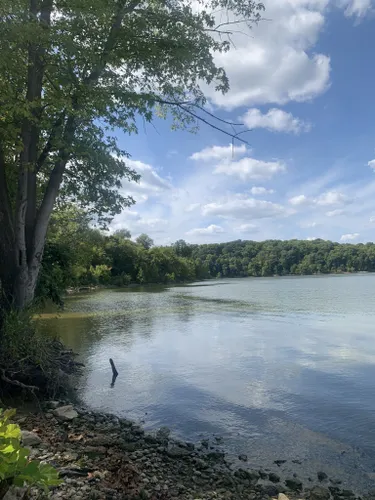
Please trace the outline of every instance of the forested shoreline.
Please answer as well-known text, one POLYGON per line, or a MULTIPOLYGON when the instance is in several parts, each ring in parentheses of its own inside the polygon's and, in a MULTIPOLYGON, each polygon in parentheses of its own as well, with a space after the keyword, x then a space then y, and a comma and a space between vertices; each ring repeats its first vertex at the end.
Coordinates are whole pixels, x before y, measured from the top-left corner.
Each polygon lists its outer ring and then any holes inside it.
POLYGON ((72 207, 54 214, 47 241, 38 291, 39 297, 48 297, 58 301, 64 291, 69 287, 76 288, 87 286, 126 286, 133 283, 138 284, 176 283, 215 278, 255 277, 322 274, 352 272, 375 272, 375 246, 372 242, 364 244, 343 244, 322 240, 307 241, 303 240, 269 240, 260 242, 248 240, 239 240, 223 243, 201 244, 190 244, 181 239, 168 246, 154 246, 152 239, 143 233, 133 242, 130 232, 124 229, 111 233, 91 227, 90 221, 84 213, 72 207))

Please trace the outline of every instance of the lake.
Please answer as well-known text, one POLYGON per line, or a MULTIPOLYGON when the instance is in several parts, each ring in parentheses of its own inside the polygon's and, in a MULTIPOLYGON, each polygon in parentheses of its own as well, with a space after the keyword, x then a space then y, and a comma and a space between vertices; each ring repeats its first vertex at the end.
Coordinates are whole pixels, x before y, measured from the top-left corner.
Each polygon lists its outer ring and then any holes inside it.
POLYGON ((223 437, 223 447, 234 460, 241 453, 247 454, 250 465, 277 468, 272 462, 277 459, 288 460, 283 469, 297 472, 304 480, 322 470, 353 488, 373 487, 375 453, 375 275, 353 275, 219 280, 174 287, 151 287, 103 290, 67 298, 65 311, 59 315, 45 313, 39 320, 40 328, 59 336, 79 354, 86 367, 78 383, 77 394, 84 403, 96 409, 107 411, 142 422, 149 430, 167 425, 177 437, 196 441, 205 438, 223 437), (119 374, 114 387, 110 388, 111 372, 108 358, 113 358, 119 374))

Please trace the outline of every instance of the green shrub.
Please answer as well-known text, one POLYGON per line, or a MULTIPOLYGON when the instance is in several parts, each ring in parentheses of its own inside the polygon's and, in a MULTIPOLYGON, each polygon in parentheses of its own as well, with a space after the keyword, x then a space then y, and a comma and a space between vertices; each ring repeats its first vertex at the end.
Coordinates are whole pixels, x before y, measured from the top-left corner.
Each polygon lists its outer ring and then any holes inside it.
POLYGON ((44 488, 47 492, 50 486, 57 486, 62 483, 58 476, 58 472, 51 466, 28 458, 30 451, 26 448, 21 447, 21 431, 18 425, 9 423, 9 419, 15 414, 15 410, 11 410, 3 411, 0 407, 0 499, 4 497, 7 491, 11 485, 20 486, 35 486, 44 488))

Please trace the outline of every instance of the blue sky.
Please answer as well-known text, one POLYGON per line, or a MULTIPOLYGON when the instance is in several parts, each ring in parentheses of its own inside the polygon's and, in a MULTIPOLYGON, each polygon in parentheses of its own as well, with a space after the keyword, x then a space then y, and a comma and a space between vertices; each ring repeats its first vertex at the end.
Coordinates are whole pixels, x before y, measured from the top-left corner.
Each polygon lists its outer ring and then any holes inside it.
POLYGON ((233 151, 230 138, 202 124, 197 134, 171 131, 168 122, 159 121, 140 129, 138 136, 119 136, 119 144, 131 154, 130 164, 143 176, 140 184, 123 184, 124 192, 133 195, 138 203, 114 218, 112 228, 129 228, 134 237, 143 232, 149 234, 157 244, 168 244, 180 238, 196 243, 217 242, 238 239, 306 239, 321 238, 345 242, 374 241, 375 228, 375 0, 264 0, 266 21, 253 28, 251 37, 238 34, 234 36, 235 48, 217 58, 217 63, 225 67, 232 89, 224 96, 209 88, 205 90, 215 114, 225 119, 244 122, 252 131, 246 134, 247 146, 237 142, 233 151))

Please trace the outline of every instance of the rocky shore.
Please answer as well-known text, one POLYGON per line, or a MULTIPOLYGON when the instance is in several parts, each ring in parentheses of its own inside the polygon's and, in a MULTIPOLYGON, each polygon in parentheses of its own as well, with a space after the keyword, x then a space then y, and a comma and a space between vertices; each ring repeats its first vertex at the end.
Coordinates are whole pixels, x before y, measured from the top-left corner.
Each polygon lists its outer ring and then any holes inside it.
MULTIPOLYGON (((375 500, 375 492, 360 496, 349 490, 341 490, 339 482, 330 479, 322 471, 307 485, 302 484, 296 474, 285 478, 271 471, 248 469, 246 456, 241 456, 243 467, 237 468, 228 462, 218 442, 212 443, 205 441, 197 444, 182 442, 171 438, 169 429, 163 428, 154 433, 147 433, 135 423, 112 415, 102 414, 61 401, 52 401, 45 404, 39 413, 19 413, 15 419, 23 431, 23 444, 31 449, 31 456, 51 464, 59 470, 63 483, 51 491, 49 497, 53 499, 142 500, 168 500, 172 499, 189 500, 289 500, 293 499, 312 500, 375 500)), ((23 492, 19 490, 10 490, 6 496, 6 500, 22 498, 23 492)), ((29 498, 46 498, 37 491, 32 490, 29 498)))

